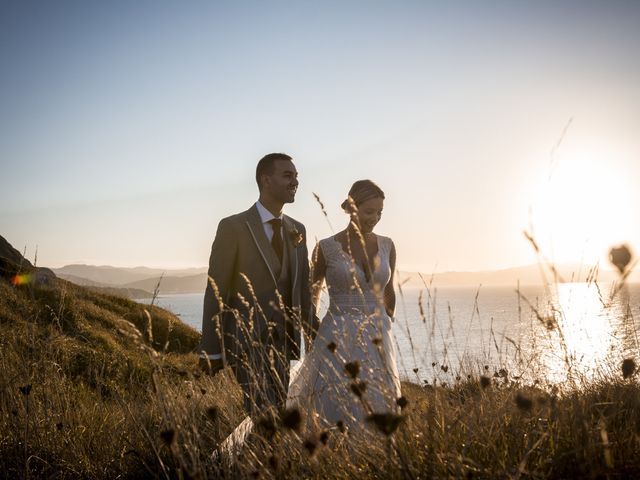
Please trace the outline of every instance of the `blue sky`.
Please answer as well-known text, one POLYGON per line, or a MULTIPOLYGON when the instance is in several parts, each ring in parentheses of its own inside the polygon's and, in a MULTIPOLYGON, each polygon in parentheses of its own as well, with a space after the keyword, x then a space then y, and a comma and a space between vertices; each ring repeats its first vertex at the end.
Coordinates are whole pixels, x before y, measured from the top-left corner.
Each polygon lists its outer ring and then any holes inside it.
POLYGON ((637 180, 640 176, 640 56, 640 4, 634 2, 5 2, 0 3, 0 146, 3 186, 0 192, 0 234, 32 256, 37 244, 40 264, 58 266, 72 262, 173 267, 205 265, 218 219, 249 207, 258 195, 253 178, 256 161, 265 153, 281 150, 294 156, 301 180, 297 201, 285 211, 307 224, 311 239, 332 234, 311 194, 316 191, 326 203, 335 230, 346 222, 338 207, 352 182, 363 177, 377 181, 387 194, 385 214, 378 231, 395 239, 401 267, 426 271, 496 269, 536 261, 521 232, 532 227, 549 257, 561 262, 600 260, 608 245, 625 240, 640 249, 637 180), (571 117, 571 124, 555 158, 550 179, 550 151, 571 117))

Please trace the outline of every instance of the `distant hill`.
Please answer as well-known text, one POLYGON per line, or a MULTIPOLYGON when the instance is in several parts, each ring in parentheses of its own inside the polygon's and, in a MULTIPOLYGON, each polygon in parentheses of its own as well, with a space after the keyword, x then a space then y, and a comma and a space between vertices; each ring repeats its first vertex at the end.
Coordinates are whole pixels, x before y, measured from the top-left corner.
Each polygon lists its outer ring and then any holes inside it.
POLYGON ((124 285, 125 288, 139 289, 153 292, 160 281, 159 290, 160 294, 196 293, 204 293, 207 280, 207 273, 200 274, 182 277, 172 276, 165 276, 160 279, 160 276, 134 282, 124 285))
MULTIPOLYGON (((556 279, 548 266, 534 264, 506 269, 491 271, 467 272, 447 272, 428 274, 413 272, 400 272, 400 280, 408 278, 408 286, 419 286, 424 285, 423 280, 428 284, 432 281, 435 286, 477 286, 481 284, 485 286, 516 286, 518 282, 522 285, 541 285, 546 282, 586 282, 590 271, 589 267, 577 264, 567 264, 555 265, 558 276, 556 279)), ((597 282, 608 283, 618 279, 617 274, 613 271, 600 269, 597 276, 597 282)), ((629 278, 631 282, 640 280, 640 272, 634 272, 629 278)))
MULTIPOLYGON (((159 294, 203 293, 207 282, 207 267, 179 270, 165 270, 140 267, 126 269, 106 266, 70 265, 54 270, 57 275, 79 285, 106 288, 124 288, 144 291, 148 297, 155 289, 161 276, 159 294)), ((546 282, 585 282, 589 274, 590 267, 577 264, 560 264, 556 266, 559 277, 555 279, 549 268, 542 265, 535 264, 517 267, 490 271, 422 273, 422 278, 428 283, 432 281, 435 286, 515 286, 518 282, 522 285, 540 285, 546 282)), ((424 285, 418 272, 400 271, 399 281, 407 280, 406 286, 419 287, 424 285)), ((601 268, 597 278, 600 283, 609 283, 617 279, 617 274, 610 270, 601 268)), ((628 281, 635 282, 640 281, 640 270, 631 274, 628 281)), ((146 295, 139 291, 136 295, 146 295)))
POLYGON ((200 268, 180 269, 159 269, 143 267, 126 268, 118 267, 77 264, 75 265, 68 265, 52 270, 59 276, 63 278, 67 278, 72 281, 69 276, 78 277, 98 284, 101 286, 122 286, 134 282, 151 278, 157 278, 163 273, 167 276, 173 276, 178 277, 191 276, 200 273, 206 273, 207 269, 204 267, 200 268))

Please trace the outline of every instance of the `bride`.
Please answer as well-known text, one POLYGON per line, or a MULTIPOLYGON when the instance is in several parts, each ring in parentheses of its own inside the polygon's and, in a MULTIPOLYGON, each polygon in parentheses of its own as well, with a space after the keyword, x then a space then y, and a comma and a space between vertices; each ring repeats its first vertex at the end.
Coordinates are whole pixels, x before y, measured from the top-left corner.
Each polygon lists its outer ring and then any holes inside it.
POLYGON ((307 427, 314 430, 336 426, 348 428, 352 432, 364 431, 368 416, 378 413, 391 413, 397 411, 396 400, 401 396, 395 346, 391 326, 396 301, 393 284, 396 256, 394 244, 390 238, 377 235, 372 231, 381 218, 385 196, 382 190, 370 180, 361 180, 354 183, 342 207, 351 217, 346 229, 319 242, 312 255, 312 277, 315 305, 318 305, 323 282, 326 282, 330 303, 328 310, 320 325, 313 347, 304 360, 289 388, 288 407, 296 405, 307 415, 307 427))

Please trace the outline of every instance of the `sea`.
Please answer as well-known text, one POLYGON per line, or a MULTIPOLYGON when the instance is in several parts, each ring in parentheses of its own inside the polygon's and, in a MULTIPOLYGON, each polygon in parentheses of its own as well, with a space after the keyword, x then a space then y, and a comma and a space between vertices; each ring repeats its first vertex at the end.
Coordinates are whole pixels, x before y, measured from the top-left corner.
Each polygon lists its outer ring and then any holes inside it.
MULTIPOLYGON (((595 283, 559 283, 545 287, 439 287, 397 289, 397 305, 393 331, 396 340, 398 368, 402 379, 431 384, 452 384, 469 376, 487 376, 499 382, 518 381, 532 384, 575 385, 611 375, 621 375, 622 361, 630 358, 640 363, 640 345, 638 339, 638 322, 640 318, 640 284, 620 285, 599 285, 595 283)), ((203 294, 173 294, 159 296, 154 303, 175 313, 187 324, 200 331, 202 320, 203 294)), ((324 294, 321 300, 321 316, 327 310, 328 297, 324 294)))

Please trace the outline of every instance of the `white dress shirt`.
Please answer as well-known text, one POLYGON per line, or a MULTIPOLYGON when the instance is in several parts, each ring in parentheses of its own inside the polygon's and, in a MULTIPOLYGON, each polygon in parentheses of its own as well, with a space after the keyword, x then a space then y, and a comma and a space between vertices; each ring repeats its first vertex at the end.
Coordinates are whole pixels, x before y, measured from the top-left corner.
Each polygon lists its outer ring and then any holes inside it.
MULTIPOLYGON (((269 223, 271 219, 277 218, 282 221, 283 217, 282 212, 279 217, 274 216, 271 212, 262 205, 260 201, 257 201, 255 205, 256 205, 258 211, 261 218, 264 230, 268 240, 271 242, 273 237, 273 227, 271 223, 269 223)), ((281 238, 284 238, 281 231, 281 238)))

